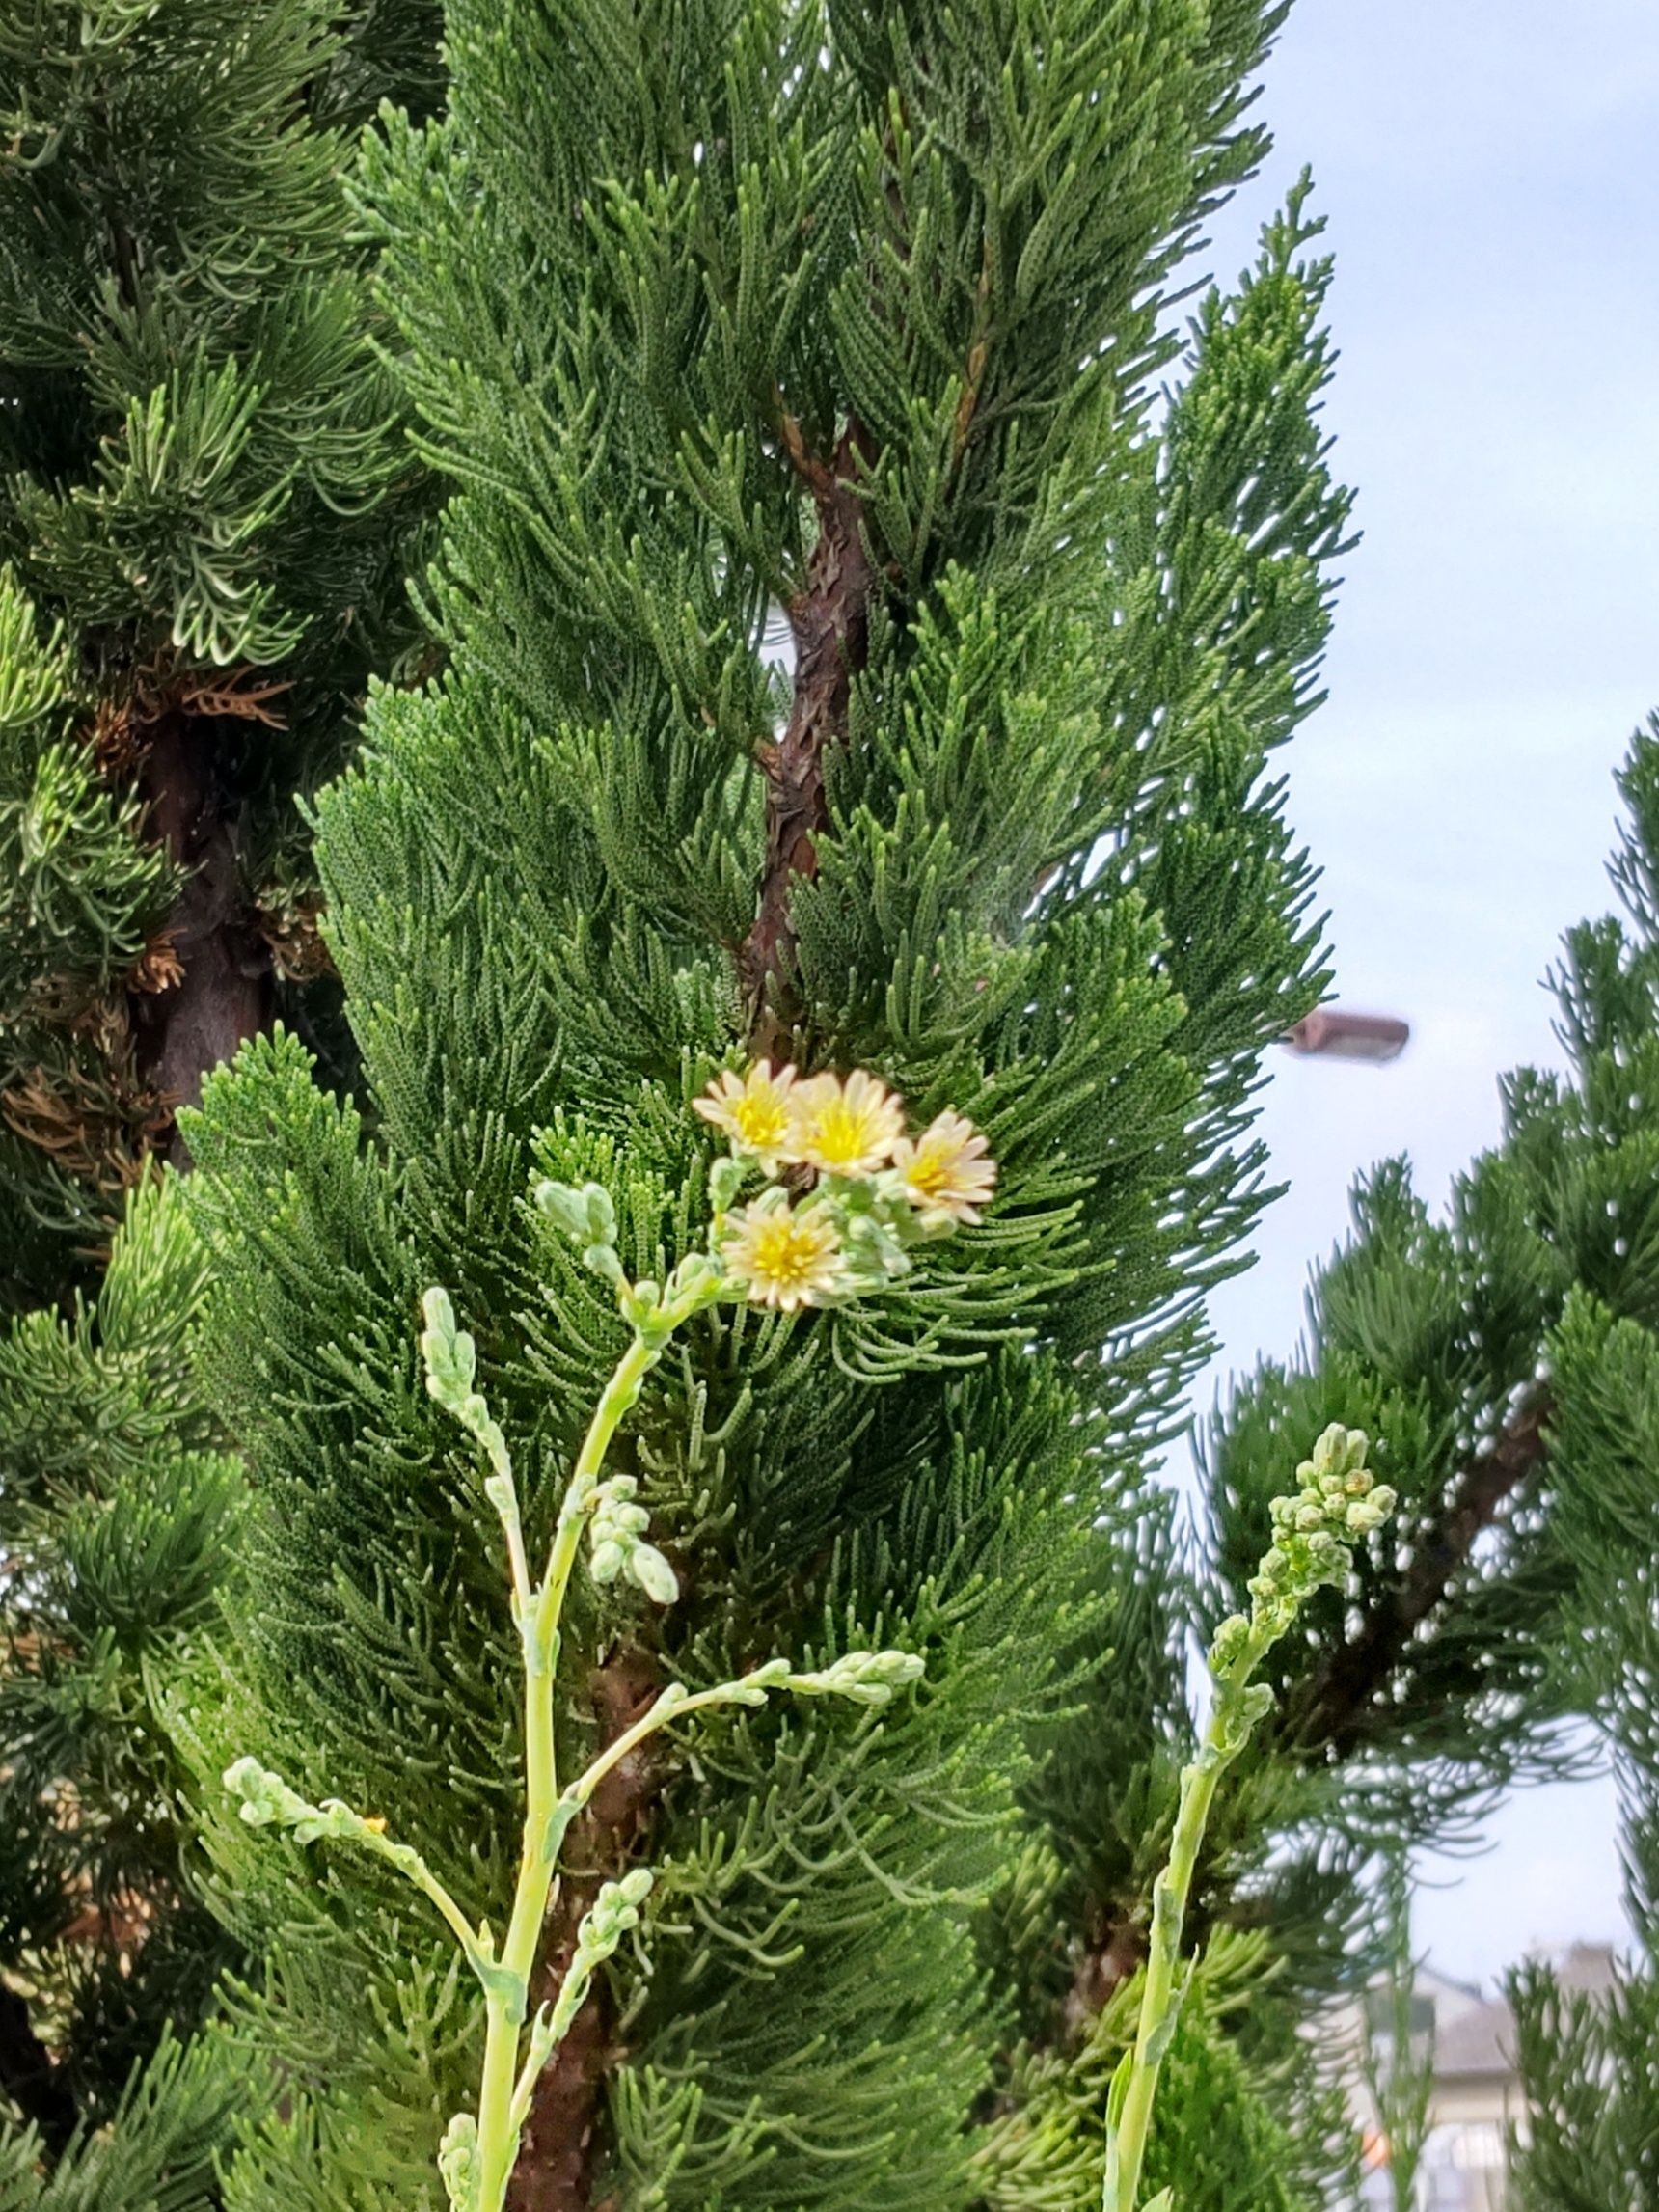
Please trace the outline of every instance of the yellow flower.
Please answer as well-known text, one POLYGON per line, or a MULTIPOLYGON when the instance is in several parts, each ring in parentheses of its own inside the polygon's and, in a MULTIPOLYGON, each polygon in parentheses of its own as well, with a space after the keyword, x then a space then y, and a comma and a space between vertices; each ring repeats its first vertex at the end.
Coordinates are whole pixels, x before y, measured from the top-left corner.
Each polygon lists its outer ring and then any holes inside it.
POLYGON ((775 1170, 792 1126, 792 1096, 798 1072, 786 1065, 774 1074, 770 1061, 763 1059, 740 1076, 734 1070, 723 1071, 704 1096, 694 1103, 695 1112, 728 1134, 735 1149, 753 1156, 767 1173, 775 1170))
POLYGON ((995 1188, 996 1165, 989 1156, 988 1141, 965 1118, 950 1110, 942 1112, 917 1139, 903 1138, 895 1145, 892 1163, 907 1197, 926 1217, 966 1224, 978 1222, 995 1188))
POLYGON ((903 1132, 903 1103, 868 1071, 855 1070, 844 1081, 832 1075, 822 1075, 801 1084, 795 1092, 793 1124, 784 1157, 832 1175, 862 1179, 876 1174, 891 1157, 903 1132))
POLYGON ((775 1193, 732 1214, 721 1255, 730 1275, 746 1285, 750 1302, 793 1311, 802 1306, 820 1304, 841 1292, 844 1286, 840 1239, 834 1224, 824 1210, 814 1207, 793 1210, 775 1193))

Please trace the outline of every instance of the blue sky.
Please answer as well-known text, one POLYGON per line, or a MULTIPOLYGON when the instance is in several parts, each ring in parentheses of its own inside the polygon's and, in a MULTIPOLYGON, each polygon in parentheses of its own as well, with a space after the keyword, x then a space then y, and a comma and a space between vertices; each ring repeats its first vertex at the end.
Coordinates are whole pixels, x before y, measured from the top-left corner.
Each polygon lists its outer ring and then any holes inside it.
MULTIPOLYGON (((1307 161, 1339 270, 1330 314, 1342 357, 1326 409, 1342 478, 1357 486, 1363 542, 1348 559, 1328 670, 1331 697, 1289 755, 1293 821, 1321 865, 1344 1000, 1410 1017, 1416 1034, 1405 1058, 1386 1071, 1281 1059, 1265 1098, 1264 1129, 1290 1190, 1259 1235, 1260 1264, 1216 1302, 1226 1373, 1295 1341, 1308 1262, 1341 1236, 1351 1174, 1373 1159, 1405 1151, 1436 1201, 1455 1168, 1498 1134, 1498 1072, 1557 1057, 1539 979, 1566 924, 1610 903, 1603 869, 1615 817, 1611 777, 1633 727, 1659 699, 1659 6, 1643 0, 1300 0, 1265 79, 1264 107, 1278 145, 1263 175, 1214 225, 1213 266, 1228 275, 1250 257, 1254 230, 1307 161)), ((1447 1972, 1488 1978, 1528 1946, 1618 1932, 1610 1787, 1529 1791, 1497 1815, 1486 1857, 1430 1865, 1416 1932, 1447 1972)))

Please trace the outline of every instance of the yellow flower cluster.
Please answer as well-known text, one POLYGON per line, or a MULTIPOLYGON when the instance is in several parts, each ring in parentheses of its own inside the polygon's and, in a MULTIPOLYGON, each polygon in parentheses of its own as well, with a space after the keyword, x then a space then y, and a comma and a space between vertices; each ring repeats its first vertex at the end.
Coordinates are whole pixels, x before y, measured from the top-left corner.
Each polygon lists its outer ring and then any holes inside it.
POLYGON ((697 1113, 727 1135, 735 1155, 751 1161, 770 1178, 789 1168, 809 1170, 821 1180, 816 1190, 799 1206, 776 1185, 728 1217, 721 1249, 726 1267, 754 1301, 789 1311, 849 1296, 876 1260, 888 1274, 903 1271, 906 1235, 939 1236, 979 1220, 994 1192, 996 1170, 985 1138, 965 1117, 947 1109, 914 1138, 905 1133, 903 1101, 867 1070, 804 1078, 762 1059, 743 1074, 726 1070, 694 1104, 697 1113), (849 1211, 859 1184, 858 1212, 849 1211), (849 1248, 861 1231, 861 1250, 849 1248))

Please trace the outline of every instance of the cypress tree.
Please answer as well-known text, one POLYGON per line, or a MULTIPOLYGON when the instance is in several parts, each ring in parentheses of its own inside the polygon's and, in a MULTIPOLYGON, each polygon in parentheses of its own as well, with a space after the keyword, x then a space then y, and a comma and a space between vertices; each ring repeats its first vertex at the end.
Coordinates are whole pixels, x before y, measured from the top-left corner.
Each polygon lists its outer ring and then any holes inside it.
POLYGON ((213 1617, 231 1564, 242 1479, 189 1369, 187 1340, 205 1292, 201 1255, 154 1177, 205 1069, 284 1013, 342 1065, 300 798, 342 760, 369 669, 390 669, 415 637, 400 581, 427 503, 398 428, 396 388, 376 357, 364 251, 340 178, 357 128, 387 92, 428 109, 438 94, 435 12, 419 0, 343 11, 313 1, 166 0, 76 9, 12 0, 0 8, 0 1223, 8 1253, 0 1398, 0 2196, 8 2205, 206 2204, 234 2099, 206 2050, 186 2047, 231 1948, 192 1889, 180 1768, 156 1711, 170 1654, 213 1617))
MULTIPOLYGON (((1238 291, 1203 305, 1167 407, 1151 404, 1166 289, 1207 211, 1261 154, 1244 92, 1283 11, 1247 5, 669 6, 455 3, 447 14, 448 109, 424 127, 390 115, 362 178, 422 451, 452 487, 423 601, 448 666, 421 691, 376 690, 362 756, 317 801, 317 868, 365 1080, 360 1103, 331 1099, 295 1036, 252 1044, 190 1121, 190 1207, 216 1270, 203 1356, 253 1472, 256 1510, 231 1628, 175 1691, 176 1723, 200 1781, 220 1911, 263 1967, 239 2033, 280 2066, 284 2105, 247 2139, 227 2182, 236 2207, 437 2204, 439 2138, 476 2095, 482 2014, 443 1925, 386 1861, 418 1846, 465 1925, 503 1925, 520 1843, 518 1652, 478 1457, 422 1383, 422 1299, 440 1284, 476 1348, 477 1436, 511 1453, 535 1560, 631 1324, 532 1192, 598 1186, 596 1252, 660 1286, 708 1239, 719 1143, 692 1108, 723 1070, 870 1071, 905 1101, 911 1128, 965 1115, 996 1159, 995 1206, 874 1297, 774 1315, 703 1313, 652 1371, 616 1445, 679 1597, 573 1582, 557 1679, 560 1773, 618 1739, 667 1685, 697 1692, 773 1658, 802 1672, 884 1645, 922 1659, 923 1681, 875 1713, 819 1702, 721 1714, 627 1762, 568 1836, 530 2000, 558 2002, 599 1885, 648 1860, 656 1886, 533 2089, 509 2203, 859 2207, 1100 2202, 1103 2154, 1079 2116, 1125 2013, 1083 1956, 1127 1885, 1142 1917, 1190 1734, 1181 1645, 1201 1598, 1149 1472, 1204 1347, 1203 1302, 1265 1194, 1247 1117, 1261 1053, 1319 995, 1319 934, 1268 757, 1311 708, 1347 509, 1318 426, 1326 267, 1299 190, 1238 291), (285 1778, 251 1814, 300 1808, 290 1840, 251 1832, 218 1776, 249 1759, 285 1778), (778 610, 793 652, 787 674, 766 647, 778 610)), ((1191 2172, 1191 2204, 1288 2203, 1341 2152, 1286 2125, 1276 2049, 1248 2048, 1230 2027, 1268 1969, 1261 1930, 1217 1930, 1168 2062, 1179 2094, 1147 2173, 1191 2172)))
POLYGON ((277 1002, 304 1024, 302 987, 325 969, 297 795, 339 767, 368 670, 387 669, 408 634, 402 604, 413 478, 394 420, 395 391, 372 353, 359 250, 339 175, 354 127, 385 90, 429 101, 436 90, 435 17, 419 0, 341 14, 316 0, 249 8, 204 0, 64 13, 19 0, 0 16, 0 554, 8 688, 0 762, 0 879, 5 886, 5 971, 0 976, 0 1194, 14 1305, 84 1283, 149 1156, 177 1154, 174 1110, 197 1096, 203 1072, 270 1023, 277 1002))
POLYGON ((1647 2210, 1659 2203, 1659 1603, 1654 1587, 1659 1545, 1659 1354, 1651 1235, 1659 1048, 1659 720, 1637 742, 1620 780, 1631 818, 1613 872, 1626 916, 1574 933, 1557 987, 1577 1081, 1555 1088, 1544 1121, 1550 1184, 1563 1194, 1564 1248, 1590 1261, 1566 1300, 1547 1345, 1547 1372, 1554 1406, 1545 1437, 1559 1486, 1553 1524, 1572 1579, 1563 1652, 1570 1692, 1597 1726, 1618 1781, 1627 1910, 1637 1942, 1606 1996, 1565 1991, 1546 1965, 1530 1964, 1509 1981, 1527 2114, 1510 2157, 1517 2212, 1566 2203, 1647 2210), (1599 1200, 1602 1222, 1588 1219, 1599 1200))
MULTIPOLYGON (((1510 2189, 1518 2212, 1550 2212, 1561 2204, 1648 2212, 1659 2200, 1659 1766, 1654 1756, 1655 1610, 1650 1586, 1655 1515, 1650 1496, 1643 1510, 1648 1525, 1641 1557, 1623 1567, 1619 1603, 1602 1613, 1602 1627, 1619 1650, 1599 1708, 1619 1772, 1627 1907, 1636 1936, 1634 1953, 1617 1962, 1611 1990, 1596 1993, 1566 1988, 1547 1962, 1530 1961, 1509 1978, 1524 2107, 1509 2145, 1510 2189)), ((1651 1381, 1644 1429, 1624 1428, 1618 1439, 1628 1495, 1632 1440, 1651 1434, 1651 1381)))
POLYGON ((1307 1346, 1294 1363, 1265 1365, 1218 1433, 1211 1467, 1222 1559, 1241 1577, 1265 1523, 1277 1436, 1327 1417, 1361 1423, 1398 1498, 1399 1551, 1363 1564, 1357 1608, 1310 1608, 1306 1644, 1282 1646, 1277 1711, 1233 1811, 1255 1827, 1256 1900, 1276 1917, 1283 1949, 1341 1930, 1329 1885, 1375 1848, 1469 1838, 1499 1789, 1580 1766, 1586 1719, 1599 1730, 1620 1784, 1628 1905, 1638 1943, 1608 1999, 1564 1990, 1546 1965, 1529 1964, 1510 1979, 1527 2116, 1512 2146, 1512 2190, 1521 2212, 1659 2202, 1654 2067, 1659 1796, 1654 1559, 1659 1548, 1659 718, 1638 734, 1618 781, 1628 814, 1611 872, 1623 913, 1572 928, 1551 977, 1564 1071, 1519 1070, 1505 1079, 1503 1140, 1455 1180, 1445 1218, 1432 1218, 1401 1161, 1375 1171, 1356 1191, 1354 1237, 1314 1281, 1307 1346), (1295 1863, 1297 1835, 1324 1855, 1295 1863))

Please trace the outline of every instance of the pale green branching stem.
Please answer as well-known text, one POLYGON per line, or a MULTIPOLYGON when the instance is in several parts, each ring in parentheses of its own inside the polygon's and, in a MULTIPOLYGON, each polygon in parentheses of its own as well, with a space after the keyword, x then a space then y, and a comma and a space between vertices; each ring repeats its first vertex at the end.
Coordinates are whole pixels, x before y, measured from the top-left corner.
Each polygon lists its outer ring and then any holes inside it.
POLYGON ((1161 2063, 1178 2023, 1180 2001, 1177 1986, 1183 1930, 1195 1869, 1218 1781, 1247 1738, 1260 1707, 1251 1702, 1248 1679, 1272 1639, 1251 1638, 1238 1671, 1218 1690, 1197 1757, 1182 1772, 1177 1817, 1167 1864, 1155 1884, 1148 1957, 1136 2038, 1123 2081, 1122 2102, 1112 2116, 1103 2201, 1105 2212, 1133 2212, 1161 2063))
MULTIPOLYGON (((597 1970, 637 1924, 652 1876, 641 1867, 604 1886, 578 1928, 573 1955, 555 2001, 538 2011, 525 2039, 530 1989, 566 1833, 605 1777, 649 1737, 674 1721, 721 1707, 763 1705, 771 1691, 833 1695, 879 1707, 922 1672, 921 1660, 900 1652, 851 1652, 818 1672, 797 1673, 780 1657, 731 1680, 693 1693, 671 1682, 642 1717, 599 1753, 561 1792, 558 1781, 554 1700, 563 1606, 585 1534, 595 1539, 590 1570, 596 1582, 613 1580, 624 1568, 659 1604, 677 1595, 673 1569, 642 1536, 647 1514, 632 1502, 637 1486, 631 1478, 601 1479, 609 1448, 677 1326, 722 1293, 720 1267, 700 1256, 681 1267, 666 1288, 622 1282, 602 1212, 583 1216, 595 1240, 588 1254, 612 1280, 635 1335, 600 1396, 563 1496, 542 1581, 531 1584, 514 1475, 504 1435, 475 1386, 476 1350, 441 1290, 427 1293, 422 1346, 430 1393, 471 1434, 491 1462, 483 1488, 503 1527, 524 1667, 525 1803, 521 1855, 509 1918, 499 1953, 488 1925, 474 1928, 421 1854, 337 1799, 313 1806, 252 1759, 236 1761, 224 1776, 250 1824, 287 1826, 302 1843, 325 1837, 357 1843, 397 1869, 435 1905, 454 1935, 484 1994, 485 2040, 477 2111, 452 2118, 438 2161, 454 2212, 501 2212, 536 2080, 579 2011, 597 1970)), ((585 1209, 599 1200, 582 1191, 568 1197, 585 1209)))
POLYGON ((529 1985, 553 1886, 558 1849, 568 1821, 558 1821, 554 1696, 560 1616, 598 1470, 621 1419, 635 1403, 652 1355, 642 1339, 636 1339, 616 1368, 596 1408, 560 1509, 546 1576, 522 1608, 526 1796, 521 1859, 499 1971, 485 1979, 486 2035, 477 2117, 480 2212, 494 2212, 503 2197, 516 2152, 519 2128, 509 2125, 515 2099, 519 2040, 528 2007, 529 1985))

